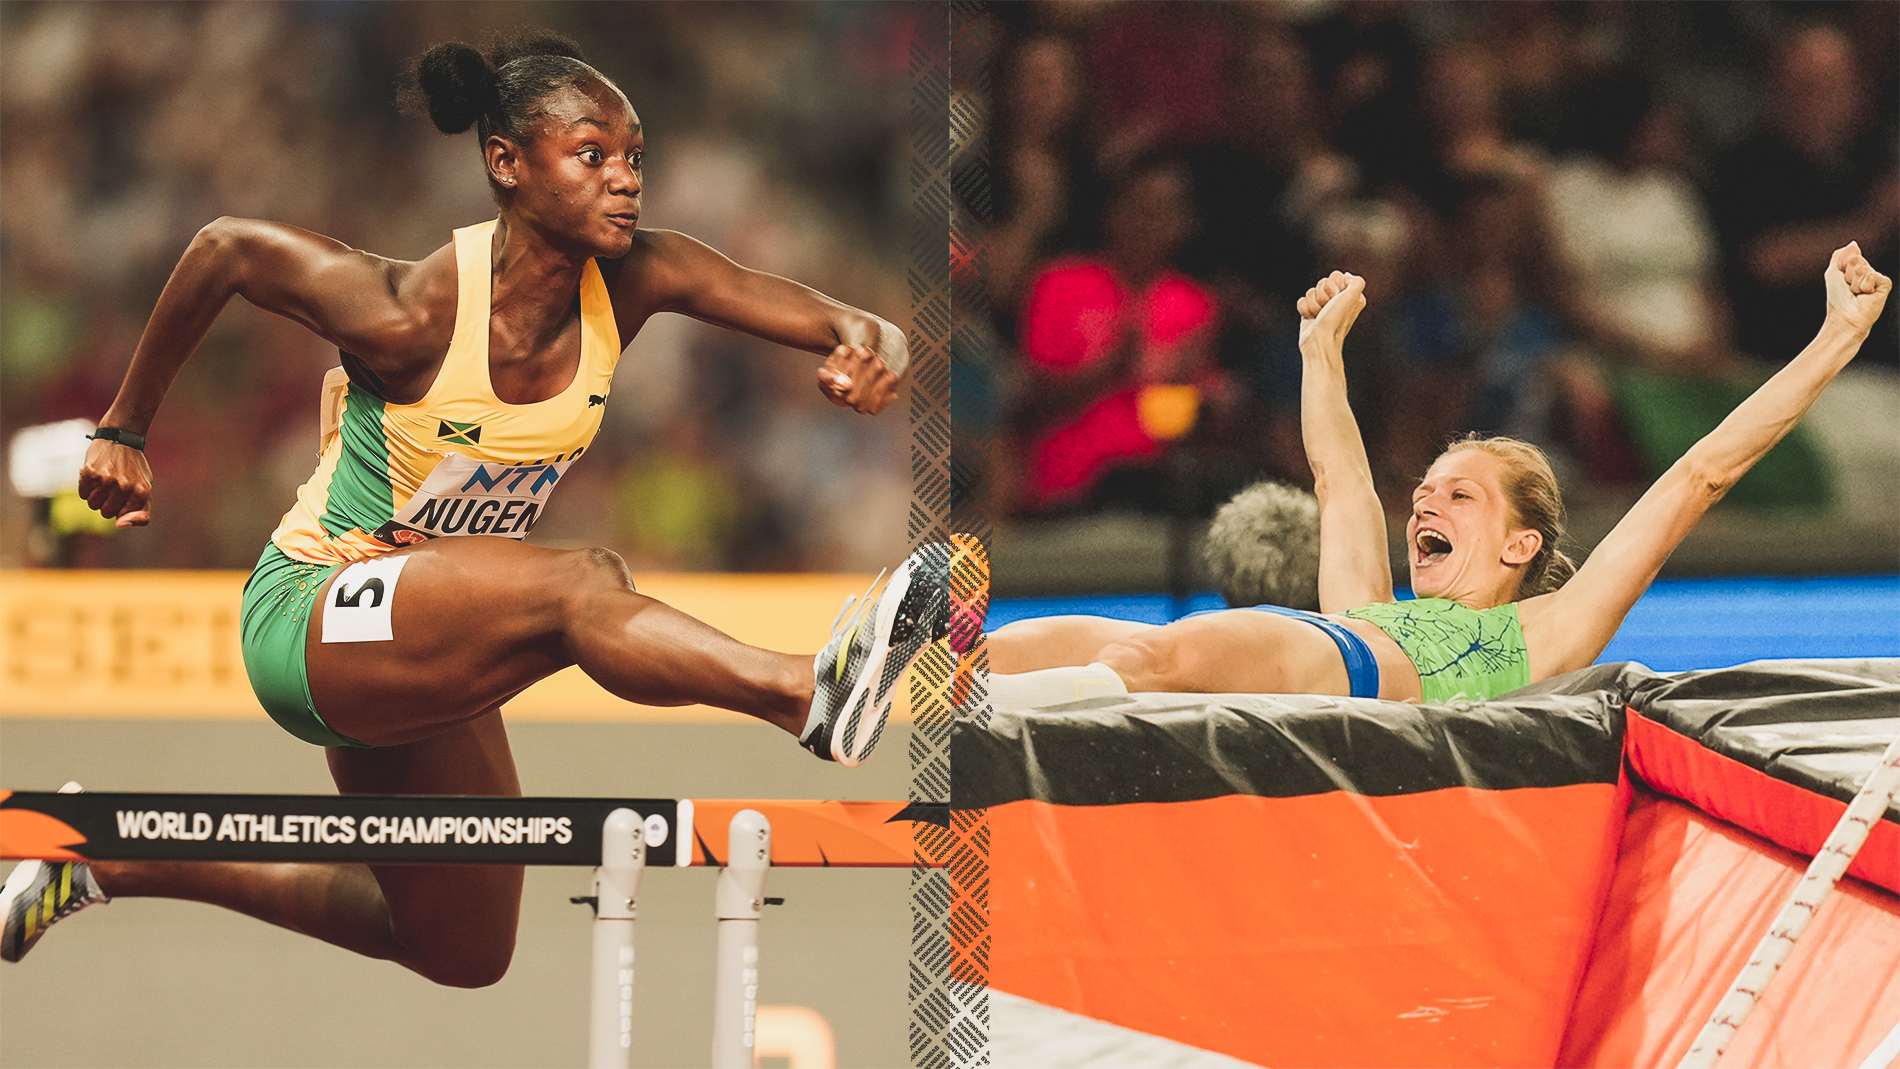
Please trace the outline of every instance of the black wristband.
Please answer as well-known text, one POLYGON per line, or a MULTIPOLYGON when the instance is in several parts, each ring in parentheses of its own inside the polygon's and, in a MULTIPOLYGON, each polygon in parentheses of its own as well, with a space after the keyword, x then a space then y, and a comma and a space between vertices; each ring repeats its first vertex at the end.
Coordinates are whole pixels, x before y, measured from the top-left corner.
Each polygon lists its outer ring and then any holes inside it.
POLYGON ((86 436, 90 439, 111 441, 141 451, 145 448, 145 435, 117 428, 103 427, 98 427, 93 434, 86 436))

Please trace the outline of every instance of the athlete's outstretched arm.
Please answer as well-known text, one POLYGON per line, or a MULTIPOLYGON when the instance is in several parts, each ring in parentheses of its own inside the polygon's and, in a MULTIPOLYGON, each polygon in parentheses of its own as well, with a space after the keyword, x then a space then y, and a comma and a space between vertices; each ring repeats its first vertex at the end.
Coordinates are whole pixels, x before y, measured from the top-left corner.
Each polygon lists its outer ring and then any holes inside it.
POLYGON ((1322 612, 1338 613, 1370 603, 1394 600, 1383 508, 1378 499, 1362 437, 1349 406, 1343 362, 1343 341, 1365 304, 1363 278, 1336 271, 1310 289, 1296 304, 1301 318, 1299 340, 1303 366, 1301 401, 1302 434, 1320 508, 1319 599, 1322 612))
POLYGON ((639 231, 633 250, 612 282, 617 307, 626 299, 633 306, 675 312, 826 357, 817 374, 819 390, 835 404, 869 414, 878 413, 892 401, 910 360, 904 332, 877 316, 842 303, 792 280, 743 267, 696 239, 666 230, 639 231))
MULTIPOLYGON (((167 283, 137 347, 119 393, 99 425, 145 434, 182 365, 193 353, 234 294, 266 310, 294 319, 337 345, 360 352, 386 350, 390 327, 402 319, 395 298, 397 264, 356 251, 323 236, 279 224, 225 217, 206 226, 194 237, 167 283)), ((152 473, 142 452, 113 442, 93 441, 81 472, 79 492, 89 505, 124 528, 148 523, 152 473)))
POLYGON ((1535 679, 1589 666, 1609 643, 1629 610, 1653 581, 1663 563, 1702 515, 1790 430, 1846 364, 1857 354, 1886 302, 1893 283, 1870 266, 1855 243, 1835 251, 1825 273, 1827 317, 1815 339, 1667 470, 1597 547, 1561 590, 1525 601, 1521 613, 1535 679))

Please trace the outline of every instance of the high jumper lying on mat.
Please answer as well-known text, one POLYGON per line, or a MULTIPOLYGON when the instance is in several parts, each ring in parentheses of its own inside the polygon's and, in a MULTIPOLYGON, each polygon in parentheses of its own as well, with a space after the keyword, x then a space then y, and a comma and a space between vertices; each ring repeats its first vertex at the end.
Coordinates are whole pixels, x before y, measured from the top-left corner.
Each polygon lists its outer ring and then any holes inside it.
POLYGON ((1564 532, 1562 499, 1550 463, 1536 446, 1509 438, 1468 436, 1449 445, 1415 488, 1407 528, 1408 568, 1417 600, 1396 601, 1387 548, 1385 516, 1347 396, 1342 343, 1366 302, 1363 279, 1335 271, 1299 299, 1303 438, 1320 506, 1320 614, 1269 606, 1198 613, 1162 627, 1087 616, 1058 616, 1012 622, 987 637, 992 700, 1003 707, 1026 708, 1110 692, 1304 693, 1432 702, 1489 698, 1594 663, 1674 549, 1707 510, 1791 429, 1862 345, 1882 311, 1892 285, 1850 244, 1834 252, 1825 272, 1826 318, 1815 339, 1664 473, 1579 567, 1558 549, 1564 532))
MULTIPOLYGON (((920 548, 814 658, 752 648, 635 590, 623 561, 607 549, 558 551, 521 542, 568 467, 593 443, 623 347, 656 312, 676 312, 821 356, 816 386, 833 404, 874 415, 893 402, 909 358, 904 334, 888 322, 786 279, 744 268, 685 234, 639 229, 645 131, 625 95, 559 35, 529 32, 480 52, 463 44, 440 44, 421 57, 410 86, 413 104, 447 134, 475 129, 498 218, 456 231, 452 242, 417 263, 385 259, 288 225, 223 218, 200 231, 173 272, 84 462, 79 493, 122 528, 149 522, 152 481, 143 439, 172 381, 233 295, 301 323, 341 350, 343 366, 326 378, 321 463, 272 537, 244 592, 242 630, 245 666, 264 709, 293 736, 326 747, 333 779, 342 793, 521 795, 500 707, 532 683, 574 664, 617 697, 649 705, 703 704, 742 712, 784 729, 818 757, 856 766, 876 745, 905 665, 948 626, 948 546, 920 548)), ((0 957, 17 961, 51 923, 109 895, 176 897, 221 905, 461 987, 495 983, 511 961, 524 876, 520 866, 100 862, 25 863, 0 891, 0 957)))

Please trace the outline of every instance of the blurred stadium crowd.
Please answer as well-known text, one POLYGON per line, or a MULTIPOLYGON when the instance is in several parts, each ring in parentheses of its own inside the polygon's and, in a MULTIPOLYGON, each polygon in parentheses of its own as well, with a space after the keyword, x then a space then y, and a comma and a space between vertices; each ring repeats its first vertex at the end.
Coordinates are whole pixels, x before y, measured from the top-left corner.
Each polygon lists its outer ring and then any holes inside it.
MULTIPOLYGON (((1397 504, 1443 440, 1469 429, 1520 434, 1551 449, 1574 501, 1625 496, 1814 330, 1825 252, 1851 236, 1890 274, 1900 245, 1900 2, 1744 2, 1276 0, 1229 4, 1069 1, 957 8, 958 74, 987 73, 988 121, 953 179, 962 208, 988 223, 982 263, 994 315, 959 338, 958 429, 1003 447, 959 450, 957 475, 1005 520, 1123 509, 1204 513, 1253 477, 1308 481, 1298 437, 1294 297, 1323 271, 1344 267, 1368 277, 1371 302, 1349 353, 1353 396, 1386 499, 1397 504)), ((102 413, 170 268, 196 229, 223 213, 281 219, 390 257, 418 258, 491 209, 470 138, 443 138, 392 105, 400 65, 430 43, 530 21, 572 33, 628 92, 650 132, 645 223, 689 232, 735 257, 906 323, 908 45, 915 13, 907 4, 15 3, 0 4, 0 443, 25 426, 102 413)), ((643 569, 865 569, 898 553, 909 495, 907 425, 897 413, 866 421, 825 406, 801 356, 673 317, 660 317, 631 345, 600 442, 536 535, 545 544, 606 543, 643 569)), ((317 381, 336 355, 296 325, 234 304, 183 376, 152 432, 158 522, 138 533, 52 544, 32 533, 44 505, 0 497, 0 567, 60 560, 118 566, 247 567, 314 460, 317 381)), ((1807 429, 1739 500, 1824 509, 1843 453, 1890 451, 1900 352, 1892 315, 1807 429)))
MULTIPOLYGON (((1822 317, 1821 272, 1832 249, 1852 238, 1890 275, 1900 234, 1899 6, 1889 0, 1844 3, 1426 2, 1301 2, 1246 4, 1083 2, 997 5, 958 32, 991 74, 987 143, 953 177, 965 209, 987 224, 984 269, 994 316, 959 347, 960 371, 990 405, 958 403, 957 418, 1006 446, 959 457, 969 491, 981 486, 999 518, 1060 517, 1109 509, 1202 513, 1260 474, 1311 485, 1299 440, 1295 298, 1327 270, 1365 275, 1370 305, 1347 348, 1349 385, 1385 501, 1398 507, 1445 440, 1469 430, 1525 436, 1551 451, 1574 501, 1630 495, 1812 336, 1822 317)), ((1731 501, 1822 510, 1839 453, 1896 451, 1900 345, 1892 313, 1806 432, 1731 501)))
MULTIPOLYGON (((780 273, 907 326, 909 45, 915 13, 903 4, 239 3, 4 3, 0 21, 0 442, 24 427, 71 418, 96 420, 109 403, 158 293, 193 233, 221 214, 287 221, 390 258, 418 259, 493 212, 472 135, 450 139, 394 108, 401 66, 431 44, 531 22, 569 33, 629 95, 648 132, 644 225, 686 231, 749 266, 780 273)), ((902 407, 871 420, 828 405, 814 388, 815 359, 669 315, 648 324, 623 359, 601 437, 535 534, 544 545, 608 544, 637 569, 868 570, 902 556, 910 491, 908 426, 902 407)), ((0 566, 60 562, 107 566, 247 569, 316 460, 318 383, 338 355, 299 326, 234 302, 181 377, 149 435, 157 493, 152 527, 107 538, 34 536, 44 506, 7 492, 0 513, 0 566)))

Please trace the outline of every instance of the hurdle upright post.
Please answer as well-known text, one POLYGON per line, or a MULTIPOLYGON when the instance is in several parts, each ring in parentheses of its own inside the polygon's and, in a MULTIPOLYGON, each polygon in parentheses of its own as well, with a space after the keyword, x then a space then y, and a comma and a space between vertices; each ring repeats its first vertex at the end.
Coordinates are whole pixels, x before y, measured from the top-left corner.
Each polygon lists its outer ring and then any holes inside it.
POLYGON ((601 865, 595 869, 596 914, 594 919, 589 1069, 627 1069, 631 1059, 634 967, 634 931, 637 895, 645 865, 646 841, 640 816, 629 808, 614 809, 603 823, 601 865))
POLYGON ((712 1054, 712 1069, 751 1069, 754 1063, 758 976, 758 935, 766 875, 771 863, 771 830, 768 818, 754 809, 743 809, 730 820, 726 865, 719 873, 716 886, 717 949, 712 1054))

